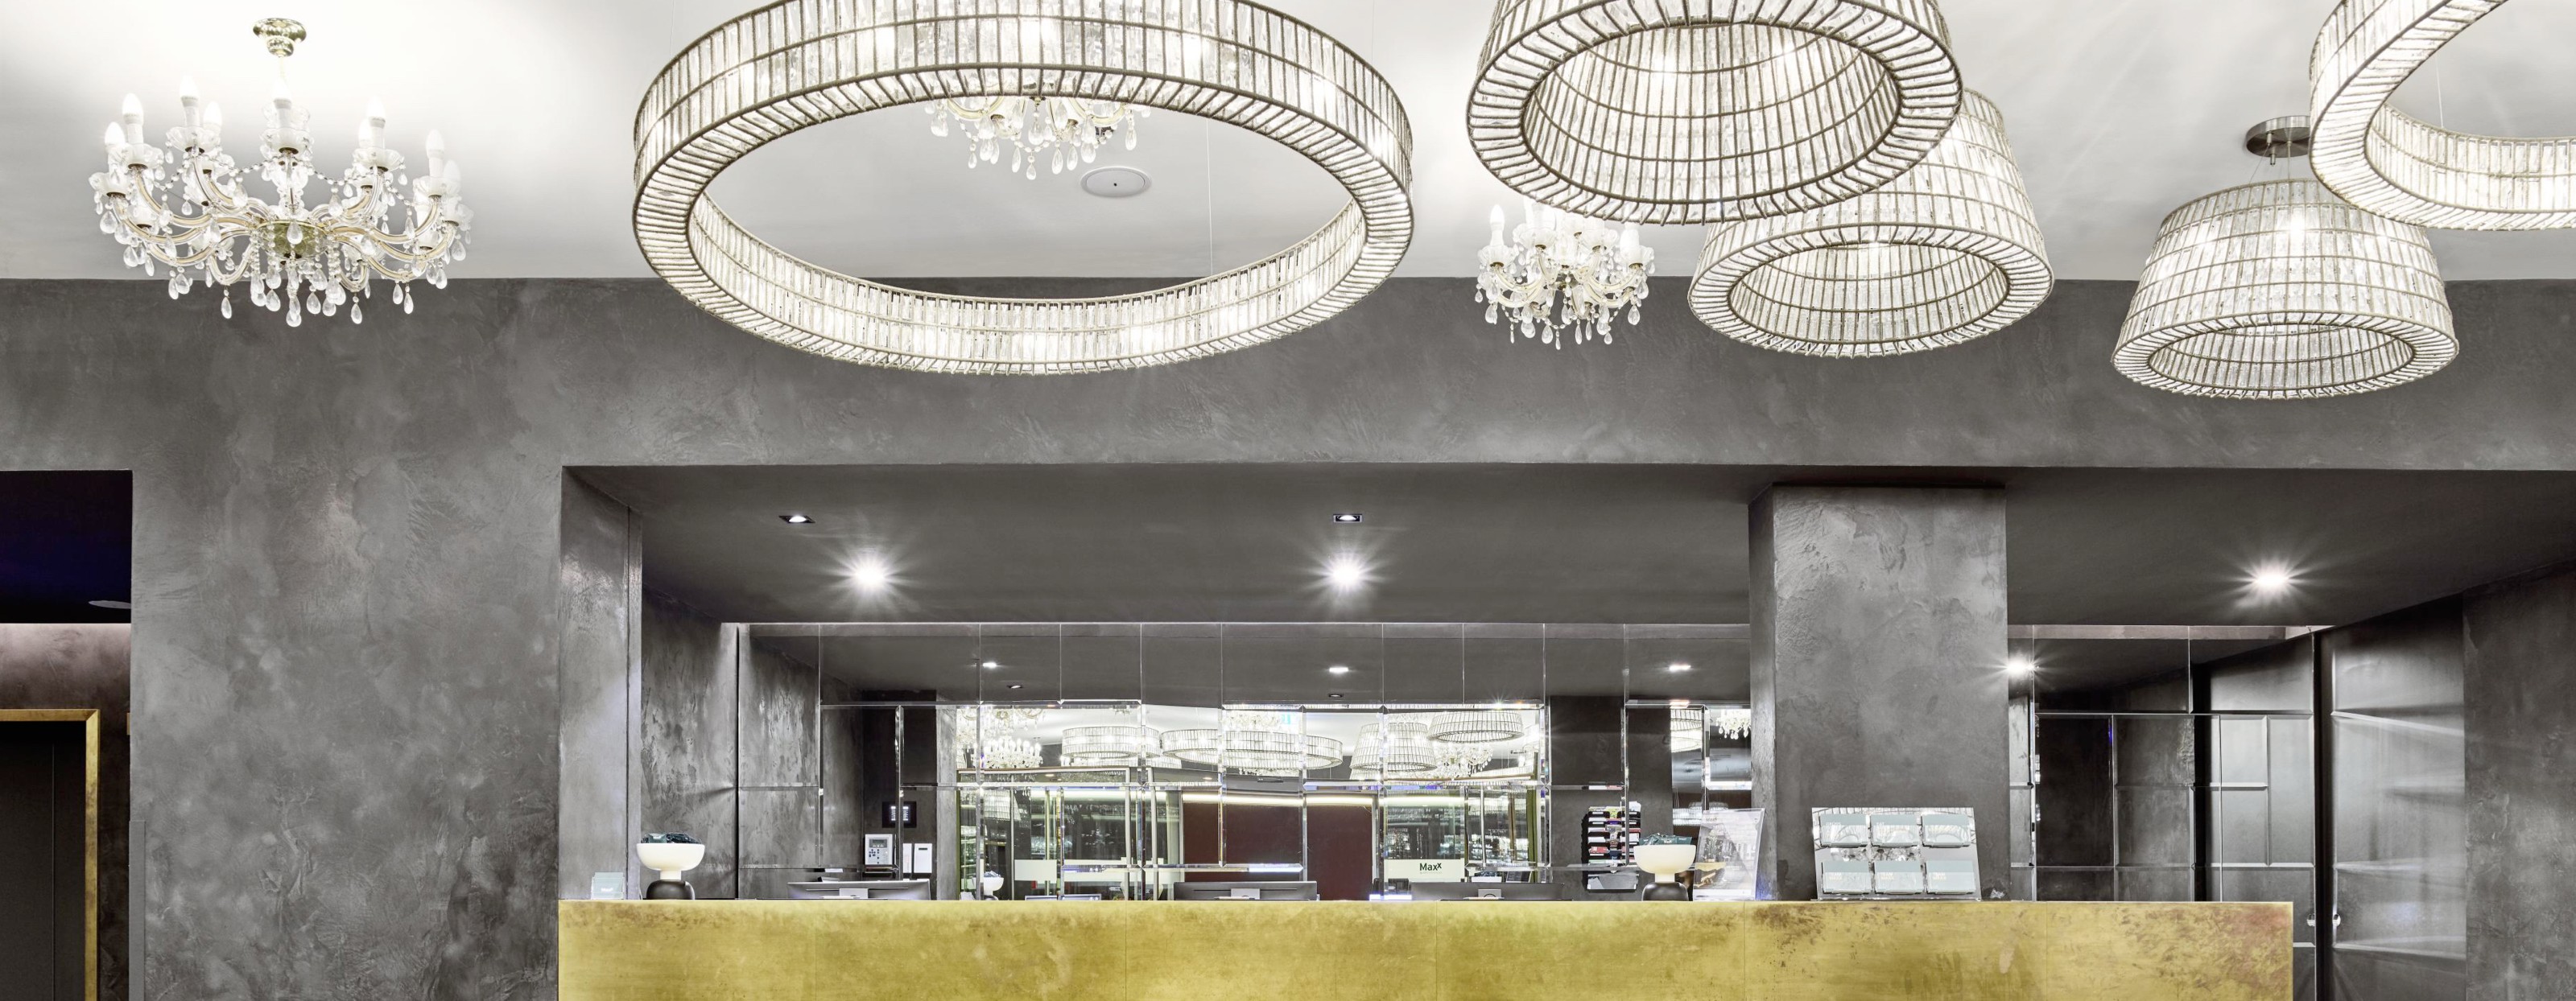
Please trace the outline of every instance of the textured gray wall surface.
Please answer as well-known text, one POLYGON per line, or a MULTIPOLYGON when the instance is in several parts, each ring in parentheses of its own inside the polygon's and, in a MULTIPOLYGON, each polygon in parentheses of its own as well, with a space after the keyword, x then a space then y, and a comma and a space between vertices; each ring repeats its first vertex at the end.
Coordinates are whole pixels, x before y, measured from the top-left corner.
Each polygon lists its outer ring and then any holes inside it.
POLYGON ((2323 633, 2322 657, 2334 674, 2334 837, 2337 905, 2341 920, 2334 947, 2334 996, 2342 1001, 2455 1001, 2464 997, 2469 911, 2465 854, 2463 710, 2464 649, 2461 602, 2454 597, 2323 633))
POLYGON ((707 846, 704 861, 685 876, 700 897, 723 898, 737 896, 737 752, 735 630, 658 593, 644 591, 640 653, 642 724, 633 759, 639 775, 639 833, 674 832, 691 835, 707 846))
POLYGON ((2465 604, 2467 659, 2465 698, 2469 900, 2468 975, 2470 1001, 2565 1001, 2576 998, 2576 889, 2568 873, 2576 858, 2576 582, 2576 570, 2470 593, 2465 604))
POLYGON ((572 476, 563 476, 558 595, 559 788, 557 893, 568 900, 591 897, 593 874, 614 873, 622 877, 618 893, 634 895, 640 866, 631 848, 637 834, 632 789, 641 776, 632 764, 641 724, 639 668, 641 585, 640 532, 627 508, 572 476))
POLYGON ((583 465, 1382 461, 2576 469, 2576 402, 2562 376, 2576 367, 2576 282, 2461 284, 2451 290, 2467 353, 2445 373, 2395 391, 2284 406, 2184 399, 2128 384, 2106 362, 2130 286, 2072 281, 2021 325, 1970 344, 1903 359, 1834 363, 1746 349, 1696 326, 1679 281, 1662 282, 1643 327, 1609 350, 1515 350, 1480 320, 1464 280, 1396 280, 1334 321, 1271 344, 1193 363, 1115 375, 1030 379, 918 375, 830 363, 755 339, 698 312, 657 281, 469 281, 422 295, 418 312, 288 328, 264 313, 223 321, 201 297, 174 304, 156 282, 0 282, 0 469, 124 468, 135 471, 135 870, 142 889, 141 998, 547 997, 557 876, 561 470, 583 465))
MULTIPOLYGON (((817 867, 855 863, 855 855, 826 862, 821 843, 824 804, 819 704, 821 681, 819 670, 765 644, 751 643, 742 662, 739 703, 728 708, 740 718, 739 790, 741 850, 745 866, 817 867)), ((738 893, 744 897, 786 897, 786 882, 810 877, 794 868, 745 870, 738 893)), ((854 769, 832 780, 836 789, 855 792, 856 774, 854 769)))
POLYGON ((2004 893, 2009 882, 2007 722, 2005 504, 1998 490, 1782 486, 1765 493, 1753 506, 1751 553, 1754 803, 1771 811, 1778 899, 1811 899, 1816 895, 1810 810, 1817 807, 1966 807, 1979 817, 1979 872, 1989 896, 2004 893))
POLYGON ((130 628, 127 624, 36 624, 0 623, 0 709, 74 708, 100 710, 99 941, 99 997, 118 1000, 128 996, 128 820, 130 804, 128 729, 130 628))

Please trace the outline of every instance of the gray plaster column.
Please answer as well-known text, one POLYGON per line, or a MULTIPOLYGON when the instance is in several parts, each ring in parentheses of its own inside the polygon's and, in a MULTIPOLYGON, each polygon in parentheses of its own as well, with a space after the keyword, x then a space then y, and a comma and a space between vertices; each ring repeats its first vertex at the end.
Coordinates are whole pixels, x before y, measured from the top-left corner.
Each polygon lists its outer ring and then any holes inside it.
POLYGON ((1776 486, 1752 506, 1751 627, 1755 804, 1772 812, 1768 857, 1778 899, 1811 899, 1816 895, 1809 814, 1812 807, 1969 807, 1978 816, 1981 879, 1989 899, 2003 895, 2008 884, 2007 629, 2004 496, 1999 489, 1776 486))

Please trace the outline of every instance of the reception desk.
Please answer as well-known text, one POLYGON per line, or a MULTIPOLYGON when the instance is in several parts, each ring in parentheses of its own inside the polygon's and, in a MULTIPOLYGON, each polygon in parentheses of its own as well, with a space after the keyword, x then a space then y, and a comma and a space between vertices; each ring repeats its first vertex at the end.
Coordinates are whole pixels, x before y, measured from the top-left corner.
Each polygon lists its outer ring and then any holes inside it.
POLYGON ((1610 998, 1985 1001, 2020 998, 2143 1001, 2282 1001, 2292 995, 2291 907, 2272 903, 2123 903, 1163 902, 567 901, 560 903, 560 996, 566 1001, 875 1001, 879 999, 1197 1001, 1435 1001, 1610 998))

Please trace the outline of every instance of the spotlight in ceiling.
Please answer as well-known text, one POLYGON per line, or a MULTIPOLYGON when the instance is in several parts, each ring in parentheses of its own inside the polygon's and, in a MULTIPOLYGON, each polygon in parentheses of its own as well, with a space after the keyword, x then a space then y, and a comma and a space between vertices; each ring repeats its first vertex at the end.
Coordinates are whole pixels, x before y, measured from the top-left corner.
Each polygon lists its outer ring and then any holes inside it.
POLYGON ((1684 662, 1674 662, 1668 665, 1667 669, 1669 673, 1683 673, 1691 671, 1694 667, 1690 663, 1684 662))
POLYGON ((1350 672, 1351 668, 1345 665, 1332 665, 1326 669, 1329 674, 1336 675, 1344 675, 1350 672))
POLYGON ((990 660, 986 660, 981 662, 979 666, 987 670, 995 670, 999 669, 1001 665, 996 661, 990 660))
POLYGON ((1331 519, 1334 523, 1347 524, 1356 524, 1364 522, 1364 514, 1357 512, 1343 512, 1332 514, 1331 519))
POLYGON ((2035 659, 2029 652, 2017 651, 2009 655, 2005 665, 2005 672, 2011 677, 2028 677, 2034 673, 2036 666, 2035 659))
POLYGON ((1346 697, 1341 693, 1328 693, 1328 699, 1339 700, 1343 699, 1346 697))
POLYGON ((91 606, 107 609, 124 610, 131 610, 132 606, 130 602, 120 600, 100 599, 87 602, 91 606))
POLYGON ((879 557, 870 556, 861 560, 851 571, 852 580, 864 591, 879 591, 889 586, 892 576, 890 567, 879 557))
POLYGON ((2266 596, 2276 596, 2286 593, 2293 585, 2296 577, 2288 567, 2278 564, 2271 564, 2255 568, 2249 581, 2256 594, 2266 596))
POLYGON ((1355 589, 1368 580, 1368 568, 1364 560, 1355 555, 1345 554, 1334 556, 1325 568, 1325 578, 1336 589, 1355 589))
POLYGON ((813 519, 803 513, 788 513, 779 516, 780 520, 790 525, 800 525, 812 523, 813 519))
POLYGON ((1024 688, 1024 685, 1019 683, 1013 683, 1006 686, 1011 690, 1019 690, 1024 688))

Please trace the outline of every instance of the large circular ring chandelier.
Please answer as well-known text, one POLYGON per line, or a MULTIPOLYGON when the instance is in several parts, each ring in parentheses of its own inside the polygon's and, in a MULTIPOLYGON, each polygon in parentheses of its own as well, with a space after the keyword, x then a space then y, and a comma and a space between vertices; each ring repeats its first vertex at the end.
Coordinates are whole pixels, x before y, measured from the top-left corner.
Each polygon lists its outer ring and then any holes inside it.
POLYGON ((1965 91, 1956 123, 1928 158, 1881 188, 1826 207, 1712 227, 1690 292, 1693 311, 1717 332, 1759 347, 1818 356, 1861 357, 1909 353, 1959 343, 2001 329, 2035 309, 2048 295, 2053 281, 2041 233, 2010 150, 1999 109, 1983 96, 1965 91))
POLYGON ((1143 765, 1162 754, 1157 732, 1147 727, 1132 723, 1067 727, 1062 735, 1059 753, 1060 760, 1067 766, 1124 767, 1143 765))
POLYGON ((2313 130, 2312 160, 2317 177, 2336 193, 2370 212, 2437 229, 2526 230, 2576 226, 2576 137, 2524 139, 2489 137, 2450 131, 2405 114, 2387 103, 2398 87, 2447 42, 2498 6, 2503 0, 2343 0, 2329 16, 2311 54, 2310 107, 2313 130))
POLYGON ((1410 129, 1392 87, 1354 53, 1309 25, 1245 0, 1015 0, 1009 3, 867 3, 785 0, 725 23, 681 52, 649 87, 635 124, 637 196, 632 216, 642 251, 657 272, 697 305, 748 331, 800 349, 853 362, 952 373, 1049 373, 1133 368, 1216 354, 1283 336, 1329 318, 1380 284, 1403 255, 1410 239, 1410 129), (1232 270, 1148 293, 1066 300, 978 298, 916 292, 854 278, 800 260, 754 237, 717 207, 706 188, 724 168, 775 138, 834 119, 923 102, 1025 93, 1146 106, 1195 115, 1265 135, 1312 160, 1346 189, 1352 202, 1315 232, 1281 252, 1232 270))
POLYGON ((2147 386, 2191 395, 2256 399, 2296 399, 2366 392, 2412 381, 2445 366, 2457 352, 2451 313, 2424 228, 2365 212, 2309 179, 2264 182, 2228 189, 2183 205, 2164 219, 2118 341, 2114 362, 2123 374, 2147 386))
POLYGON ((1675 2, 1671 0, 1502 0, 1491 23, 1467 113, 1471 141, 1486 166, 1509 187, 1540 202, 1579 215, 1638 223, 1690 224, 1762 217, 1813 208, 1857 195, 1889 182, 1929 154, 1958 113, 1960 83, 1941 17, 1931 0, 1801 0, 1795 3, 1675 2))
POLYGON ((1342 762, 1341 742, 1330 738, 1271 730, 1203 729, 1169 730, 1162 735, 1162 752, 1185 762, 1270 774, 1295 774, 1301 771, 1327 768, 1342 762))

